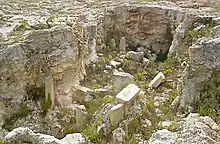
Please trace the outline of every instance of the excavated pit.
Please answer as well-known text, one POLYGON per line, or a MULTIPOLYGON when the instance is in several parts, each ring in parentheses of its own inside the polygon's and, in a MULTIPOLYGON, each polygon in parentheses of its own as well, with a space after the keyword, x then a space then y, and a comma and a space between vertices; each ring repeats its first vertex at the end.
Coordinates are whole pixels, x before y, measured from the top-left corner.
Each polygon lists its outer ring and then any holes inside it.
POLYGON ((138 5, 134 6, 123 6, 117 7, 113 9, 105 11, 105 15, 103 20, 103 24, 105 36, 105 40, 107 44, 111 43, 111 39, 114 39, 118 48, 121 37, 126 37, 127 46, 127 50, 131 50, 136 51, 140 47, 146 51, 146 48, 157 55, 167 53, 171 44, 172 44, 173 36, 176 26, 176 24, 181 23, 184 19, 184 14, 180 10, 170 9, 167 7, 158 7, 158 5, 148 4, 143 6, 138 5))

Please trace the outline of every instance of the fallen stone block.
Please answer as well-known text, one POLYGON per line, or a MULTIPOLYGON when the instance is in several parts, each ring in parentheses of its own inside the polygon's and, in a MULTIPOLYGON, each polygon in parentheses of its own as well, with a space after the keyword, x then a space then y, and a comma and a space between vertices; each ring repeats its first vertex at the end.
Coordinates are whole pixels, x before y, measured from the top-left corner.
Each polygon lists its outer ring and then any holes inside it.
POLYGON ((160 85, 165 78, 164 74, 161 72, 160 72, 155 76, 157 77, 153 77, 155 78, 149 83, 149 87, 156 88, 160 85))
POLYGON ((114 90, 116 93, 120 92, 123 88, 129 84, 134 84, 134 76, 128 73, 115 71, 113 74, 114 90))
POLYGON ((109 118, 112 126, 115 127, 118 125, 118 124, 122 119, 125 113, 124 105, 122 104, 118 104, 114 106, 110 109, 109 116, 109 118))
POLYGON ((85 128, 87 122, 88 114, 84 105, 79 105, 78 107, 77 105, 75 112, 76 110, 76 125, 78 130, 81 130, 85 128))

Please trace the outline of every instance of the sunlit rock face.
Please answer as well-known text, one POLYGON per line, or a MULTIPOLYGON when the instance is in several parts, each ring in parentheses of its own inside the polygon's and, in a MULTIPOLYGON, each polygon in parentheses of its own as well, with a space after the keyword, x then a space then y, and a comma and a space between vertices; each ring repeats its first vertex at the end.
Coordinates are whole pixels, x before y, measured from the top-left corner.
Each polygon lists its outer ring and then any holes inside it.
POLYGON ((20 41, 16 43, 4 44, 1 45, 0 58, 0 76, 1 74, 0 89, 1 93, 0 98, 4 100, 8 100, 14 103, 18 104, 22 102, 27 99, 37 100, 39 97, 44 96, 44 88, 45 78, 48 74, 52 74, 54 81, 55 93, 55 97, 57 104, 68 105, 66 98, 71 103, 71 96, 73 89, 74 85, 78 84, 80 79, 82 79, 84 72, 84 67, 83 63, 84 53, 86 49, 86 45, 82 39, 83 37, 78 31, 78 30, 65 25, 60 25, 50 29, 40 30, 35 31, 25 36, 23 41, 20 41))

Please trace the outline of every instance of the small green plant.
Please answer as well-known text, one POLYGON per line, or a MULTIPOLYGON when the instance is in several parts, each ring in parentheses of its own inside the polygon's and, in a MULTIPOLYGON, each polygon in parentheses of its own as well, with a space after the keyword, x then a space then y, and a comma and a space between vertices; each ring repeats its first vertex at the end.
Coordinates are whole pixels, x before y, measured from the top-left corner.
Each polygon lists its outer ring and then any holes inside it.
POLYGON ((168 125, 168 130, 173 131, 177 131, 178 129, 178 124, 176 120, 174 120, 174 122, 173 120, 169 126, 168 125))
POLYGON ((197 30, 196 29, 192 27, 188 29, 187 35, 185 39, 186 42, 190 42, 190 43, 198 39, 198 38, 205 37, 209 37, 213 36, 211 34, 211 30, 214 25, 214 21, 211 19, 207 19, 204 23, 204 25, 201 29, 197 30))
POLYGON ((63 132, 62 133, 63 137, 67 135, 68 134, 75 133, 76 131, 71 127, 67 127, 69 128, 64 128, 63 132))
POLYGON ((176 65, 177 67, 179 65, 178 58, 176 57, 170 57, 162 63, 163 71, 163 72, 165 75, 169 74, 173 72, 173 68, 174 70, 176 65))
POLYGON ((27 20, 22 20, 18 22, 20 23, 19 28, 23 30, 28 29, 28 25, 29 26, 27 22, 27 20))
POLYGON ((142 81, 146 79, 147 73, 144 69, 142 72, 141 70, 138 74, 138 79, 142 81))
POLYGON ((129 122, 127 127, 128 131, 128 133, 129 135, 136 134, 140 132, 141 128, 140 120, 138 116, 134 116, 136 117, 132 117, 134 118, 129 122))
POLYGON ((50 94, 47 94, 49 95, 41 100, 41 105, 43 112, 43 114, 46 114, 49 108, 51 108, 52 102, 50 94))
POLYGON ((148 100, 144 107, 144 111, 143 109, 144 112, 150 111, 153 112, 155 109, 154 100, 152 96, 149 96, 148 100))
POLYGON ((58 16, 52 15, 51 15, 47 18, 46 23, 50 29, 52 27, 52 23, 54 23, 54 22, 57 17, 58 16))
POLYGON ((98 133, 98 130, 97 129, 100 124, 102 124, 103 120, 102 117, 98 117, 93 123, 89 124, 88 125, 86 129, 82 131, 82 134, 86 136, 86 138, 87 136, 89 140, 94 143, 100 143, 102 135, 103 134, 98 133))
POLYGON ((163 112, 165 117, 163 118, 165 119, 167 118, 172 119, 176 117, 174 116, 171 108, 172 101, 173 102, 176 97, 178 93, 177 89, 174 88, 170 93, 169 96, 168 100, 164 101, 159 107, 162 112, 163 112))
POLYGON ((109 95, 108 95, 103 98, 103 102, 106 104, 109 103, 113 103, 114 101, 114 97, 109 95))
POLYGON ((110 62, 110 58, 107 56, 102 56, 101 59, 104 63, 106 63, 110 62))
POLYGON ((166 61, 168 57, 168 54, 169 50, 168 50, 165 52, 160 51, 157 55, 156 62, 160 62, 158 61, 162 62, 166 61))

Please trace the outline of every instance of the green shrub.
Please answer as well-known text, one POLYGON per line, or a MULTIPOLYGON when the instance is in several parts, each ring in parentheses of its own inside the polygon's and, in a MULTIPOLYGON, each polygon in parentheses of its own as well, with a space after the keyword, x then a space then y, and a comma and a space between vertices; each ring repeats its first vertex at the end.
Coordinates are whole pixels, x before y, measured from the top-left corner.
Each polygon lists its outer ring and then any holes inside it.
POLYGON ((186 36, 185 40, 190 43, 199 38, 204 37, 209 37, 213 36, 211 34, 211 30, 214 25, 214 21, 211 19, 207 19, 204 23, 205 26, 199 30, 196 30, 192 27, 189 28, 187 32, 187 36, 186 36))
POLYGON ((135 116, 137 117, 135 117, 129 122, 127 127, 128 131, 129 136, 130 135, 139 133, 141 129, 141 125, 139 117, 135 116))
POLYGON ((215 121, 218 123, 220 123, 220 87, 220 82, 218 72, 219 74, 219 70, 213 70, 212 75, 210 80, 204 84, 200 92, 200 98, 199 102, 197 102, 196 108, 199 114, 205 116, 205 115, 209 116, 215 121))
POLYGON ((103 120, 102 117, 98 117, 93 123, 89 124, 88 124, 86 129, 82 131, 82 134, 86 136, 86 138, 87 136, 89 140, 94 143, 100 143, 102 135, 103 134, 98 133, 97 129, 100 124, 102 124, 103 120))
POLYGON ((28 29, 28 25, 29 26, 27 22, 27 20, 22 20, 18 22, 20 23, 19 28, 23 30, 28 29))
POLYGON ((5 142, 4 141, 0 139, 0 144, 5 144, 5 142))
POLYGON ((48 96, 42 99, 41 102, 41 107, 43 111, 43 114, 46 114, 49 108, 51 108, 52 102, 50 94, 48 94, 48 96))
POLYGON ((13 128, 14 123, 19 119, 23 118, 28 116, 28 115, 31 111, 27 105, 23 103, 22 103, 17 111, 14 113, 9 117, 5 119, 5 122, 2 127, 7 130, 11 131, 13 128))
POLYGON ((156 61, 159 62, 159 61, 162 62, 166 61, 168 57, 168 54, 169 50, 168 50, 165 52, 160 51, 157 55, 156 61))

